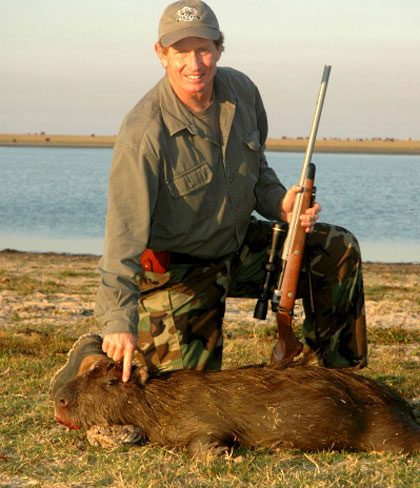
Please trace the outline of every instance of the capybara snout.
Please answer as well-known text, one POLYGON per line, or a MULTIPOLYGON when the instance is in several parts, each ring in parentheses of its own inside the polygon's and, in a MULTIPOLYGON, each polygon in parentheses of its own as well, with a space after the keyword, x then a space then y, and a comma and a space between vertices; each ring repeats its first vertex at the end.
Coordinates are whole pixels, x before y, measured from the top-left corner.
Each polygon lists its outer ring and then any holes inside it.
POLYGON ((145 439, 163 446, 188 448, 192 454, 211 448, 238 443, 245 447, 294 448, 311 451, 328 449, 376 451, 391 450, 409 452, 420 450, 420 427, 415 421, 408 404, 393 390, 372 380, 353 373, 310 366, 258 366, 211 372, 182 370, 145 380, 136 367, 128 383, 121 382, 121 367, 105 358, 97 363, 94 368, 70 382, 55 395, 56 414, 58 421, 72 428, 109 424, 138 426, 145 439))

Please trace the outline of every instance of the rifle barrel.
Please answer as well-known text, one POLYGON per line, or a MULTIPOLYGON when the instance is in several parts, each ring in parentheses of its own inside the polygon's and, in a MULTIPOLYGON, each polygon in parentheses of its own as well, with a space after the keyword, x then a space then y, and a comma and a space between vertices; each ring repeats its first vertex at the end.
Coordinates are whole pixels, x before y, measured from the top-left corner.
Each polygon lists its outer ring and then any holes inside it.
POLYGON ((318 97, 314 114, 307 147, 306 149, 305 156, 302 166, 301 173, 301 178, 299 183, 302 187, 305 177, 306 177, 307 167, 311 160, 315 144, 322 110, 330 73, 331 69, 331 65, 325 65, 324 67, 322 79, 318 97))
MULTIPOLYGON (((326 91, 328 83, 331 67, 330 65, 325 65, 324 68, 319 92, 314 114, 308 142, 303 163, 302 164, 299 185, 303 187, 309 165, 311 161, 315 143, 326 91)), ((283 261, 287 261, 298 225, 302 207, 303 193, 297 193, 294 205, 292 219, 289 225, 289 231, 283 248, 282 259, 283 261)))

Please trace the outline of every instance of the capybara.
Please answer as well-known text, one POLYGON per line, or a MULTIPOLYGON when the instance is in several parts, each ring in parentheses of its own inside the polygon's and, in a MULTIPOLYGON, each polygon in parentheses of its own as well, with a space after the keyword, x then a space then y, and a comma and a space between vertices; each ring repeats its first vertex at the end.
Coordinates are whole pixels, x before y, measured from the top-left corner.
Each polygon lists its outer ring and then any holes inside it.
POLYGON ((187 448, 191 455, 202 455, 236 443, 246 447, 280 448, 295 448, 307 451, 315 451, 328 449, 370 451, 395 451, 412 452, 420 449, 420 427, 415 421, 409 405, 393 390, 372 380, 354 373, 308 365, 287 367, 275 365, 255 366, 227 370, 201 372, 189 370, 180 370, 147 379, 140 377, 139 368, 134 367, 130 381, 126 383, 121 382, 121 367, 108 358, 101 360, 88 371, 74 379, 56 393, 55 406, 57 421, 71 428, 89 428, 94 425, 114 424, 138 426, 145 440, 162 446, 187 448))

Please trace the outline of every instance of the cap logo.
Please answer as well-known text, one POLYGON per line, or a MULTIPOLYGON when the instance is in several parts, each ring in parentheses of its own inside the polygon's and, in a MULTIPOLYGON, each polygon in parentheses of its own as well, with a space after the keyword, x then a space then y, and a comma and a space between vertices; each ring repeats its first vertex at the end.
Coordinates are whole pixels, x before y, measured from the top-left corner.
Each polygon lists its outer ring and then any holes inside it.
POLYGON ((198 14, 198 9, 186 6, 177 12, 177 22, 190 22, 196 20, 200 20, 200 16, 198 14))

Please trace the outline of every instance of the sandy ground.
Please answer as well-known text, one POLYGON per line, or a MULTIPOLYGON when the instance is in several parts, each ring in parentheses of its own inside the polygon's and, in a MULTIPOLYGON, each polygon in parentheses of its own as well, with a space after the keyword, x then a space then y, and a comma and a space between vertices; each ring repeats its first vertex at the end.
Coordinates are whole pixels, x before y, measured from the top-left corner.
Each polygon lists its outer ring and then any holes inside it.
MULTIPOLYGON (((98 276, 95 272, 99 257, 88 255, 71 255, 48 253, 32 253, 0 251, 0 326, 9 326, 15 323, 31 325, 44 324, 76 325, 80 321, 89 321, 94 328, 93 312, 98 276)), ((388 264, 364 263, 364 275, 366 291, 366 310, 369 327, 401 327, 405 329, 420 329, 420 264, 388 264)), ((226 323, 255 324, 259 322, 252 318, 255 300, 241 299, 228 299, 225 319, 226 323)))
MULTIPOLYGON (((97 330, 93 314, 93 310, 98 279, 96 271, 99 256, 25 252, 0 251, 0 330, 18 328, 27 332, 36 331, 38 327, 63 328, 75 337, 80 334, 80 329, 97 330)), ((20 487, 27 486, 69 486, 47 477, 59 470, 65 474, 59 479, 76 480, 80 465, 86 466, 98 477, 97 472, 103 464, 101 456, 109 457, 108 452, 98 455, 85 448, 86 440, 65 440, 58 426, 49 434, 45 432, 45 418, 40 414, 39 405, 33 413, 32 402, 39 402, 44 393, 23 402, 24 395, 20 386, 12 394, 22 400, 22 409, 11 418, 10 409, 7 418, 13 419, 11 435, 20 435, 25 439, 22 432, 29 428, 27 446, 22 439, 14 444, 9 439, 4 450, 0 440, 0 464, 4 464, 5 472, 0 477, 0 486, 20 487), (37 480, 39 471, 27 467, 40 463, 48 463, 45 477, 41 476, 42 482, 37 480), (39 446, 33 447, 39 438, 39 446)), ((366 307, 369 329, 415 331, 420 329, 420 264, 393 264, 365 263, 364 272, 366 291, 366 307)), ((384 366, 374 362, 373 369, 395 387, 401 388, 400 377, 419 423, 420 419, 420 399, 418 385, 414 386, 416 369, 420 363, 419 343, 402 344, 392 340, 391 344, 375 344, 376 353, 388 361, 384 366)), ((252 318, 255 300, 228 299, 225 321, 227 330, 234 335, 236 330, 250 326, 255 330, 260 322, 252 318)), ((390 461, 378 459, 377 454, 373 459, 364 454, 360 459, 352 457, 339 460, 334 465, 333 458, 317 458, 324 469, 336 469, 335 465, 347 463, 347 472, 351 472, 350 463, 361 463, 356 468, 369 471, 385 472, 390 461)), ((126 470, 128 453, 122 452, 123 458, 109 451, 116 458, 112 468, 118 472, 118 460, 122 458, 122 469, 126 470)), ((146 458, 158 466, 163 462, 148 456, 145 451, 146 458)), ((71 486, 97 486, 93 480, 89 485, 72 482, 71 486)), ((101 475, 99 484, 108 484, 108 479, 101 475)), ((305 454, 306 458, 319 469, 318 464, 305 454)), ((10 367, 1 374, 7 375, 12 371, 10 367)), ((122 478, 118 477, 121 482, 111 486, 122 486, 122 478)), ((403 466, 400 462, 396 467, 401 470, 403 466)), ((250 341, 248 334, 243 340, 250 341)), ((397 480, 388 474, 388 479, 397 480)), ((143 451, 133 455, 141 455, 143 451)))

